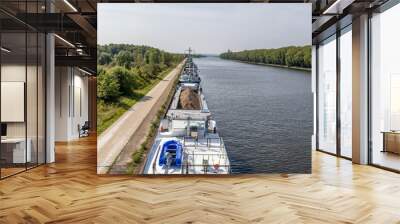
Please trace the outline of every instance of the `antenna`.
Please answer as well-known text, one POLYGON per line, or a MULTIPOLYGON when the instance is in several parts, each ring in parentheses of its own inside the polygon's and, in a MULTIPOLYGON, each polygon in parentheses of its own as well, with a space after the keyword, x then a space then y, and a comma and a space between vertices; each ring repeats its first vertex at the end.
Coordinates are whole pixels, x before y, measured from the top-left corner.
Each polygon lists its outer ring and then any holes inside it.
POLYGON ((187 54, 189 58, 191 56, 192 50, 189 46, 189 49, 184 51, 189 53, 187 54))

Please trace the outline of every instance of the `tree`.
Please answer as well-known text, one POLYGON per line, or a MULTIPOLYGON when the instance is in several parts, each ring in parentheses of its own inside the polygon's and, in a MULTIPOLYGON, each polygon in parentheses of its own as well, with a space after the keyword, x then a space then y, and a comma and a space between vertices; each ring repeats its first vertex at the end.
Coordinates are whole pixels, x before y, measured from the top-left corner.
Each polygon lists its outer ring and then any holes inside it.
POLYGON ((287 50, 285 56, 285 64, 288 66, 295 66, 297 65, 297 61, 296 57, 297 51, 296 49, 291 48, 287 50))
MULTIPOLYGON (((113 76, 112 81, 117 77, 118 83, 118 88, 119 94, 128 96, 136 89, 145 86, 158 77, 161 72, 181 61, 183 58, 183 54, 175 54, 159 50, 159 49, 147 46, 143 46, 124 44, 110 44, 106 45, 98 45, 97 49, 99 70, 105 70, 107 74, 113 76)), ((111 77, 106 79, 111 80, 111 77)))
POLYGON ((303 52, 304 50, 304 61, 305 67, 311 68, 311 60, 312 58, 311 47, 307 46, 308 47, 304 47, 303 52))
POLYGON ((159 51, 155 49, 150 49, 149 51, 148 58, 149 56, 148 61, 149 59, 148 63, 154 65, 159 63, 159 51))
POLYGON ((148 64, 145 65, 140 68, 140 70, 143 76, 147 78, 153 79, 157 76, 153 73, 155 73, 154 65, 148 64))
POLYGON ((118 78, 104 71, 98 75, 97 80, 97 93, 98 97, 106 101, 109 101, 114 99, 120 96, 118 78))
POLYGON ((147 51, 145 52, 143 58, 144 56, 144 64, 149 64, 150 62, 150 55, 149 51, 147 51))
POLYGON ((121 66, 125 66, 123 67, 128 68, 132 66, 133 64, 133 56, 131 52, 123 50, 124 51, 120 51, 116 56, 116 61, 117 65, 121 66))
POLYGON ((264 49, 246 50, 238 52, 233 52, 229 50, 226 52, 221 54, 220 57, 226 59, 238 60, 243 61, 255 63, 261 63, 281 65, 288 66, 294 66, 310 68, 311 66, 311 46, 298 47, 294 46, 290 46, 286 47, 274 49, 264 49))
POLYGON ((111 63, 112 59, 111 55, 110 54, 105 52, 101 52, 98 57, 98 63, 101 65, 106 65, 111 63))
POLYGON ((131 72, 127 69, 123 67, 118 66, 112 68, 108 71, 109 75, 116 78, 119 86, 119 91, 121 95, 129 95, 132 93, 132 89, 136 87, 135 79, 134 78, 131 72))
POLYGON ((165 65, 165 53, 162 51, 160 54, 160 60, 159 64, 161 65, 165 65))
POLYGON ((134 63, 136 67, 139 67, 143 65, 144 61, 143 56, 141 52, 136 52, 135 63, 134 63))

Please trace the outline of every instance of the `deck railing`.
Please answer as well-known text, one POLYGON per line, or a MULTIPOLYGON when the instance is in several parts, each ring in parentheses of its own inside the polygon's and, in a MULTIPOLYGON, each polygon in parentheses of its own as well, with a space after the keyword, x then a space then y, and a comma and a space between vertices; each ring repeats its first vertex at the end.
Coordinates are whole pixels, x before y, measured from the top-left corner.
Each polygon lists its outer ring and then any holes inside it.
POLYGON ((191 137, 186 136, 186 137, 183 138, 183 146, 186 147, 195 147, 195 149, 199 149, 197 148, 206 146, 208 148, 218 148, 221 150, 225 148, 225 146, 222 138, 221 137, 215 138, 209 138, 211 137, 205 138, 198 138, 198 139, 191 137), (214 143, 213 140, 217 141, 217 144, 219 145, 211 145, 214 143), (198 141, 205 141, 206 145, 205 145, 201 142, 198 141), (193 141, 188 141, 191 140, 193 141))
POLYGON ((230 163, 228 157, 225 153, 223 154, 196 154, 193 152, 188 154, 186 153, 183 154, 182 174, 228 174, 231 172, 230 167, 230 163), (199 164, 194 162, 196 156, 196 161, 203 161, 199 164), (200 168, 200 170, 197 169, 200 168))

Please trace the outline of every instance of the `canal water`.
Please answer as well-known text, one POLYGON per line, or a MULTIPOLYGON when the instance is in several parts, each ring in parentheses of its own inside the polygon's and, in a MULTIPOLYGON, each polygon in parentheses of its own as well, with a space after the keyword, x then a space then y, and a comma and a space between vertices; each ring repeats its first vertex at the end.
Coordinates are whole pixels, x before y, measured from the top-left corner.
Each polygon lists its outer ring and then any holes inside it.
POLYGON ((224 140, 231 163, 233 173, 311 173, 311 142, 313 109, 311 87, 311 73, 289 69, 243 63, 221 59, 217 57, 205 57, 193 59, 199 68, 203 89, 209 108, 217 122, 218 129, 224 140))

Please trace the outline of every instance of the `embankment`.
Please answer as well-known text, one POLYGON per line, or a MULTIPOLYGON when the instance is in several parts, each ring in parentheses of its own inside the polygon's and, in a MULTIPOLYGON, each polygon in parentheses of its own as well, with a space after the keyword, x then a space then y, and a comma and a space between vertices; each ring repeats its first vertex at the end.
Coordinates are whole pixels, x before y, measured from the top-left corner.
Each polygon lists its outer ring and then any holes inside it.
POLYGON ((299 67, 293 66, 281 65, 275 64, 259 63, 247 61, 238 60, 230 59, 221 58, 221 59, 226 60, 230 60, 243 63, 252 64, 256 65, 269 66, 283 68, 298 70, 304 71, 311 72, 311 68, 299 67))
POLYGON ((176 79, 179 77, 184 61, 183 61, 174 69, 138 102, 134 105, 126 112, 111 126, 98 137, 97 160, 97 170, 98 174, 114 173, 125 173, 126 167, 131 160, 131 156, 136 149, 138 149, 141 144, 145 139, 150 127, 152 121, 160 108, 166 100, 169 92, 174 85, 176 79))

